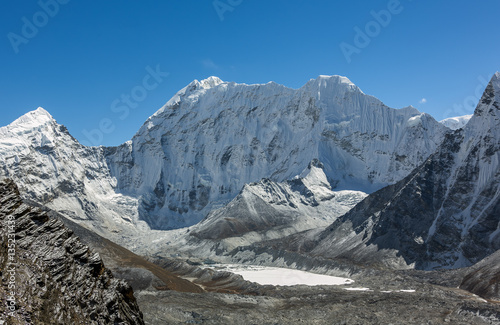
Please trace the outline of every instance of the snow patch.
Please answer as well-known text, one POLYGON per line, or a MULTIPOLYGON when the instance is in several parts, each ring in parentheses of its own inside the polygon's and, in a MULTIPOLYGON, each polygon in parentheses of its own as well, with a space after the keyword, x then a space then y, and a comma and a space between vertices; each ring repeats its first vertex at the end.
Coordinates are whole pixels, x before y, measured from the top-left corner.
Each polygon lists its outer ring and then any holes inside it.
POLYGON ((446 118, 438 122, 445 126, 451 129, 452 130, 456 130, 464 127, 472 117, 474 115, 465 115, 463 116, 446 118))
POLYGON ((228 271, 242 276, 245 280, 257 283, 263 285, 289 286, 298 285, 316 286, 319 285, 345 285, 355 283, 351 279, 318 274, 297 270, 273 267, 246 265, 226 264, 224 265, 211 265, 218 271, 228 271))
POLYGON ((422 123, 422 118, 424 114, 420 114, 412 117, 408 119, 407 124, 409 127, 413 127, 418 125, 422 123))

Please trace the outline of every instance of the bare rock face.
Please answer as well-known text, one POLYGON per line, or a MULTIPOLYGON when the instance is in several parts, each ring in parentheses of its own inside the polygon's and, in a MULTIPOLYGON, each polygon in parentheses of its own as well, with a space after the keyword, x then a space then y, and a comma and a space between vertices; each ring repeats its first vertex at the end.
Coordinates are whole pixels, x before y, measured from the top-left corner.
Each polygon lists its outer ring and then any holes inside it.
POLYGON ((12 324, 144 324, 131 287, 122 281, 115 279, 109 270, 105 268, 99 255, 81 243, 78 237, 65 227, 61 221, 50 218, 41 209, 33 207, 22 202, 16 185, 10 180, 0 181, 0 221, 2 226, 0 237, 0 265, 2 280, 0 295, 2 301, 0 312, 0 319, 5 320, 12 324))
POLYGON ((476 294, 486 299, 500 301, 500 251, 497 252, 486 258, 472 267, 470 271, 465 276, 460 286, 461 289, 464 289, 476 294))

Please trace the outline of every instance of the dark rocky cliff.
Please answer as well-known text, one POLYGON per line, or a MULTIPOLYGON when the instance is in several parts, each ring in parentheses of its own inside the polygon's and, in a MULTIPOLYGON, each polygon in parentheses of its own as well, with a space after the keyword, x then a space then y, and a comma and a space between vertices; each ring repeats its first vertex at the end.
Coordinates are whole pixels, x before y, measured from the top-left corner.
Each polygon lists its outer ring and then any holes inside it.
POLYGON ((123 281, 115 279, 109 270, 105 268, 99 255, 80 242, 79 238, 60 221, 49 217, 45 211, 26 204, 21 200, 16 184, 9 180, 2 180, 0 184, 0 222, 2 226, 0 236, 0 265, 2 280, 0 287, 0 295, 2 302, 0 309, 0 320, 7 320, 7 324, 144 324, 141 313, 134 297, 132 288, 123 281))

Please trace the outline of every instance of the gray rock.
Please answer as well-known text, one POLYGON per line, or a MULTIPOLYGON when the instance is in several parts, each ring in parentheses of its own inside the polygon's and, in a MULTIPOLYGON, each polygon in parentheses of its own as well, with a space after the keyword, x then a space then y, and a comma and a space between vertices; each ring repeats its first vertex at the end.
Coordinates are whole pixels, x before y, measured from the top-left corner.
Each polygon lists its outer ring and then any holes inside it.
POLYGON ((490 256, 489 256, 472 267, 470 269, 464 277, 460 285, 460 288, 467 290, 484 298, 493 300, 500 301, 500 251, 498 251, 490 256))
POLYGON ((0 238, 0 268, 3 281, 0 290, 2 301, 0 316, 13 324, 128 324, 144 324, 142 317, 131 287, 123 281, 115 279, 109 270, 105 268, 99 255, 83 244, 61 221, 51 218, 42 210, 23 203, 15 184, 9 180, 0 181, 0 220, 2 227, 0 238), (15 292, 15 310, 10 315, 5 303, 11 291, 15 292), (14 251, 9 251, 10 245, 15 237, 14 251), (15 281, 9 282, 11 274, 15 274, 15 281), (8 235, 12 233, 14 237, 8 235), (10 271, 14 266, 14 271, 10 271))

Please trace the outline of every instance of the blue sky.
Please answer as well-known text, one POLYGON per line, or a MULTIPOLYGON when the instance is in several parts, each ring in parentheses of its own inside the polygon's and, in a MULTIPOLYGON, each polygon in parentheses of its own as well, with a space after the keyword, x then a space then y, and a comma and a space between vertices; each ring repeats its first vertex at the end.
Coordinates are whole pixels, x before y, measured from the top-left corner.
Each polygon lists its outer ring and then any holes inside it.
POLYGON ((412 105, 440 120, 445 117, 470 114, 487 79, 500 68, 500 43, 498 39, 499 1, 435 1, 401 0, 379 1, 227 0, 131 1, 27 0, 22 1, 2 1, 0 13, 0 108, 0 126, 6 125, 21 115, 40 106, 44 107, 80 141, 87 144, 118 145, 130 139, 149 116, 162 106, 177 91, 193 80, 215 75, 226 81, 246 83, 264 83, 271 80, 297 89, 310 79, 322 74, 346 76, 365 92, 380 99, 390 107, 399 108, 412 105), (129 101, 127 115, 122 108, 128 95, 129 101), (96 137, 95 129, 101 133, 102 138, 96 137))

